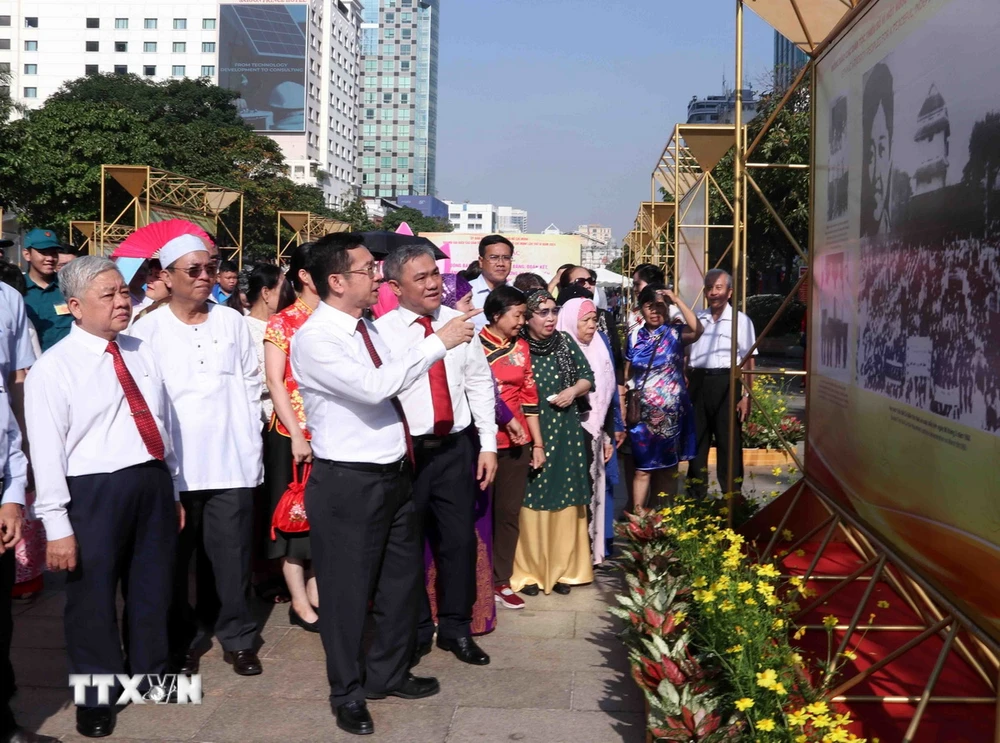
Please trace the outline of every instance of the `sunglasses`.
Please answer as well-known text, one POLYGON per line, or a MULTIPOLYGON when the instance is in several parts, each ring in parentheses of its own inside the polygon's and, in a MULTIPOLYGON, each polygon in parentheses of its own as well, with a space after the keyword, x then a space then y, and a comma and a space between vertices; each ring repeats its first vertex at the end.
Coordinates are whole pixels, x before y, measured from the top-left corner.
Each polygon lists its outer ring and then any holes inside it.
POLYGON ((588 277, 582 277, 574 280, 573 283, 578 286, 582 286, 589 285, 593 286, 596 282, 594 280, 588 277))
POLYGON ((178 267, 167 268, 168 271, 176 271, 184 273, 189 277, 196 280, 203 272, 210 278, 215 278, 219 267, 214 263, 208 264, 200 264, 182 268, 178 267))

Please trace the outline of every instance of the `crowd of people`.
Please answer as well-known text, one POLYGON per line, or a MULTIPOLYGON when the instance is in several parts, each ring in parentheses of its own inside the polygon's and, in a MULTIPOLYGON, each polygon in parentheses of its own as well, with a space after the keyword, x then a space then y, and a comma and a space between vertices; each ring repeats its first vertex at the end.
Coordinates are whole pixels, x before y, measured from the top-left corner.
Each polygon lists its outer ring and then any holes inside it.
MULTIPOLYGON (((237 675, 263 673, 250 594, 288 605, 289 623, 322 638, 335 723, 350 734, 371 734, 375 726, 366 702, 392 696, 416 700, 439 693, 439 681, 412 672, 434 645, 473 666, 491 663, 475 639, 498 625, 498 610, 519 610, 540 593, 566 595, 608 567, 613 553, 614 485, 629 476, 634 510, 650 506, 655 493, 676 493, 679 463, 690 461, 688 486, 695 495, 706 495, 708 450, 720 447, 720 482, 740 488, 739 432, 729 436, 732 277, 718 269, 706 275, 706 309, 694 312, 667 286, 661 268, 645 263, 632 274, 636 306, 627 313, 610 311, 590 269, 564 265, 550 281, 536 274, 510 275, 515 246, 503 235, 487 235, 470 270, 442 276, 432 249, 416 243, 374 256, 358 233, 337 233, 294 248, 287 266, 254 265, 241 289, 238 272, 207 237, 181 230, 131 277, 106 257, 82 256, 59 269, 60 246, 52 230, 32 230, 23 238, 28 277, 0 285, 1 362, 0 458, 4 462, 0 533, 1 654, 9 656, 12 587, 38 587, 42 568, 67 572, 65 621, 69 669, 73 674, 193 674, 214 637, 237 675), (35 553, 35 575, 22 582, 15 572, 14 547, 21 542, 35 553), (24 519, 28 490, 45 535, 24 519), (731 438, 737 447, 734 473, 725 471, 731 438), (119 589, 126 603, 120 626, 115 605, 119 589), (368 618, 375 624, 372 644, 363 642, 368 618)), ((77 702, 77 731, 88 738, 110 735, 116 726, 116 709, 91 688, 77 702)), ((5 698, 0 701, 0 741, 52 741, 18 727, 5 698)), ((753 325, 738 313, 738 360, 746 359, 754 344, 753 325)), ((13 669, 6 662, 2 689, 14 690, 13 669)), ((748 401, 737 394, 739 416, 746 416, 748 401)), ((140 693, 163 692, 146 680, 140 693)))

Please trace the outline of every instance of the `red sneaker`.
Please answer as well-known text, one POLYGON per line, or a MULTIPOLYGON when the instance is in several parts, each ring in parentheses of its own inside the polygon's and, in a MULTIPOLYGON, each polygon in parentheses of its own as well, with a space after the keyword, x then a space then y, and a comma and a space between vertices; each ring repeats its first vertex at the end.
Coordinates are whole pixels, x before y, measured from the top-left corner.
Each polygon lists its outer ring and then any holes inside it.
POLYGON ((495 602, 508 609, 523 609, 526 603, 512 590, 510 585, 505 583, 495 586, 495 602))

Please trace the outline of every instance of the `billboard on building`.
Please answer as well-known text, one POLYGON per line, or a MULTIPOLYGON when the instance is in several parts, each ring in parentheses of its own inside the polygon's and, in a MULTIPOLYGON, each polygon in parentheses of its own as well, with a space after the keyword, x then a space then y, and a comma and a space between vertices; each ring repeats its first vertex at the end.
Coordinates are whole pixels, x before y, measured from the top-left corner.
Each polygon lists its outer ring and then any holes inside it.
POLYGON ((995 152, 1000 133, 1000 57, 989 53, 1000 34, 996 0, 877 0, 818 62, 815 134, 814 275, 809 334, 813 381, 810 387, 807 473, 828 493, 845 501, 995 635, 1000 636, 1000 594, 986 577, 1000 570, 1000 293, 1000 183, 995 152))
POLYGON ((242 119, 255 130, 263 132, 304 132, 305 126, 308 21, 308 6, 303 3, 264 3, 220 4, 219 59, 219 85, 237 93, 236 104, 242 119))
MULTIPOLYGON (((511 274, 512 278, 522 273, 538 273, 548 280, 552 278, 560 266, 567 263, 579 265, 581 260, 581 237, 577 235, 519 234, 504 234, 514 245, 513 264, 511 274)), ((447 242, 451 258, 445 264, 444 271, 451 272, 462 270, 478 259, 478 244, 486 235, 482 233, 421 233, 440 247, 447 242)))

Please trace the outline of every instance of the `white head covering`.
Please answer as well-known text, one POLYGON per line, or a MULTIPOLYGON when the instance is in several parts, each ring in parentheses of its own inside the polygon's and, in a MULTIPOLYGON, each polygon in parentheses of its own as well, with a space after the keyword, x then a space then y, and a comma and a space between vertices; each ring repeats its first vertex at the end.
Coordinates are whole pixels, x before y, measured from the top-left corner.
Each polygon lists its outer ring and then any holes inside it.
POLYGON ((184 234, 170 240, 161 247, 158 253, 158 257, 163 268, 168 268, 180 258, 185 255, 192 252, 199 251, 208 252, 206 247, 202 239, 194 235, 188 234, 184 234))

